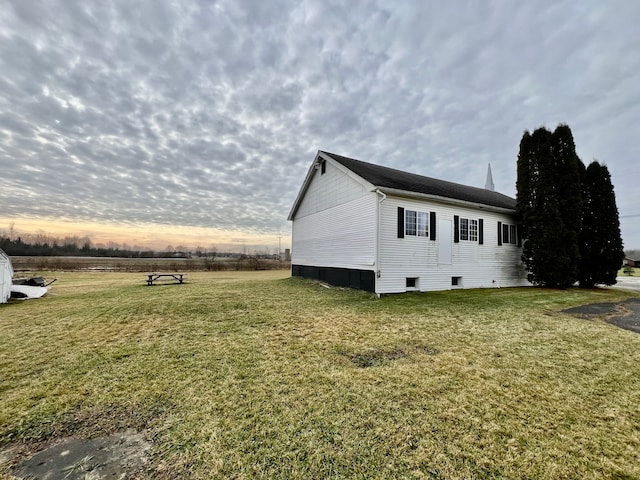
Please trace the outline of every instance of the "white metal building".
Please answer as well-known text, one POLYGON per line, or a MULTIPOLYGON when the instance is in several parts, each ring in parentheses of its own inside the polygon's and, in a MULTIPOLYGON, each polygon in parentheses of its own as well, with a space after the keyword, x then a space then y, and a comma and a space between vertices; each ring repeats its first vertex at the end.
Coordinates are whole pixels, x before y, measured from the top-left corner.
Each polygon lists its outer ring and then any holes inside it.
POLYGON ((529 285, 520 257, 522 252, 515 212, 515 200, 488 188, 470 187, 376 165, 319 150, 310 168, 289 215, 292 222, 292 275, 319 279, 329 283, 372 291, 379 294, 459 288, 484 288, 529 285))

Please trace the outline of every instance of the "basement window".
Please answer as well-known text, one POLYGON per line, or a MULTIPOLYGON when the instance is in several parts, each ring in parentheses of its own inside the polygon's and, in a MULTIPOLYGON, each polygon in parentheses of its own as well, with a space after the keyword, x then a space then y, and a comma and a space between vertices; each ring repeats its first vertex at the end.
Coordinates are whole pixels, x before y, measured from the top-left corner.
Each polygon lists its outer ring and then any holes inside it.
POLYGON ((406 280, 406 289, 409 290, 417 290, 418 286, 418 278, 416 277, 407 277, 406 280))
POLYGON ((451 278, 451 285, 454 287, 462 287, 462 277, 457 277, 455 276, 451 278))

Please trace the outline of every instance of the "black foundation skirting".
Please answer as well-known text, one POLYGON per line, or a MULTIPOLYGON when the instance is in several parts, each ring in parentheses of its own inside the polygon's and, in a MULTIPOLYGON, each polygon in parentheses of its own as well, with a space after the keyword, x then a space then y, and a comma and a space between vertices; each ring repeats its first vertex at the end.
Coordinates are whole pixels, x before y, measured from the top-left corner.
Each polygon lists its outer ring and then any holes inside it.
POLYGON ((375 291, 375 274, 373 271, 352 269, 329 267, 323 267, 299 265, 292 265, 292 276, 296 276, 323 281, 332 285, 348 287, 373 292, 375 291))

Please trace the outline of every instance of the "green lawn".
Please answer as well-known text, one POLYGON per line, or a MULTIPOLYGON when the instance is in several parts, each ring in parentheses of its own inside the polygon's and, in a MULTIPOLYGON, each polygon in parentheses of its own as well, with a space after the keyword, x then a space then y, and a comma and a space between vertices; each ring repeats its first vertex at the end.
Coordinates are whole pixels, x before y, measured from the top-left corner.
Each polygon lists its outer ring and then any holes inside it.
MULTIPOLYGON (((63 273, 44 299, 0 305, 0 447, 31 444, 69 435, 92 437, 130 428, 144 431, 153 444, 147 478, 602 478, 621 479, 640 478, 640 336, 602 322, 579 319, 557 312, 571 306, 626 298, 632 293, 612 290, 493 289, 386 296, 380 299, 363 292, 327 288, 275 272, 189 273, 189 284, 146 287, 142 274, 110 273, 63 273)), ((0 468, 0 477, 9 478, 7 464, 0 468)))

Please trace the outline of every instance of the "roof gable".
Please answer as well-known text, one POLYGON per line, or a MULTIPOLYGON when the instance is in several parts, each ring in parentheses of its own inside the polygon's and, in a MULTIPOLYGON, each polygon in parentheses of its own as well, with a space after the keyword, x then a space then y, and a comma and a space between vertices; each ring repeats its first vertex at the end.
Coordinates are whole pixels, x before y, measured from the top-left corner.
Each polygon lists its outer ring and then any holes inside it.
POLYGON ((330 162, 339 170, 352 179, 361 184, 366 189, 370 191, 374 191, 376 186, 372 185, 359 175, 352 171, 347 167, 334 160, 324 152, 319 150, 316 154, 315 158, 308 170, 305 178, 295 200, 288 217, 288 220, 293 220, 312 182, 314 177, 320 169, 320 164, 325 161, 330 162))
POLYGON ((339 163, 376 187, 391 189, 458 200, 495 207, 516 210, 516 200, 510 197, 491 190, 468 186, 402 171, 387 167, 371 164, 358 160, 323 151, 319 151, 323 154, 339 163))

